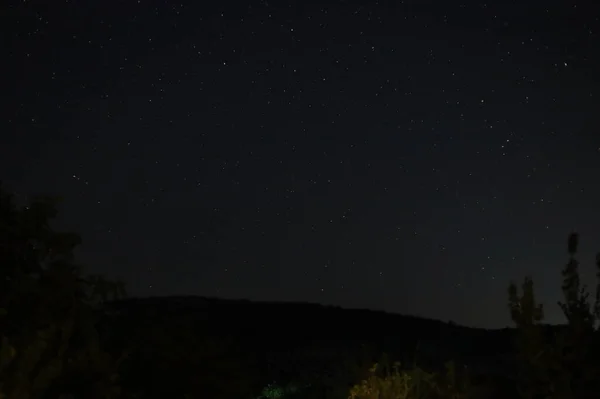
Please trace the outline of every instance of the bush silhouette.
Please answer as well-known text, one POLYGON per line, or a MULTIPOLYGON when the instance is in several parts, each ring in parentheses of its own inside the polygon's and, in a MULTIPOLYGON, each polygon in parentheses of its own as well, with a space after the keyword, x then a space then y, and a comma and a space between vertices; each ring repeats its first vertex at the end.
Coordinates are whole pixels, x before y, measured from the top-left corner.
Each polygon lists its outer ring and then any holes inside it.
POLYGON ((385 363, 375 363, 370 370, 369 376, 351 388, 348 399, 465 399, 470 397, 469 378, 464 374, 461 378, 457 375, 454 362, 446 362, 446 373, 442 375, 427 372, 417 366, 409 369, 402 369, 400 363, 396 362, 390 367, 385 363))

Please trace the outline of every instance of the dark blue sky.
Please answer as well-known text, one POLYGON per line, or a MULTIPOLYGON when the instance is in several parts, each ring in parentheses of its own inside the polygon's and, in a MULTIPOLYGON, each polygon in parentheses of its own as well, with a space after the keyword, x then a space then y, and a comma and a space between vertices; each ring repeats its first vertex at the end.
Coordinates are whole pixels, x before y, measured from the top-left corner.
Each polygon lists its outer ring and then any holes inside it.
POLYGON ((593 254, 600 249, 600 83, 600 10, 590 2, 516 2, 512 5, 469 1, 214 2, 126 1, 118 7, 92 1, 67 3, 20 2, 4 7, 8 37, 8 55, 2 59, 4 99, 0 144, 0 178, 21 196, 42 192, 65 197, 58 225, 81 233, 84 241, 79 256, 89 271, 125 279, 131 296, 186 294, 262 300, 307 301, 420 315, 484 328, 509 325, 506 294, 509 281, 532 274, 550 322, 559 321, 560 270, 567 261, 566 238, 573 229, 581 234, 582 276, 594 288, 593 254))

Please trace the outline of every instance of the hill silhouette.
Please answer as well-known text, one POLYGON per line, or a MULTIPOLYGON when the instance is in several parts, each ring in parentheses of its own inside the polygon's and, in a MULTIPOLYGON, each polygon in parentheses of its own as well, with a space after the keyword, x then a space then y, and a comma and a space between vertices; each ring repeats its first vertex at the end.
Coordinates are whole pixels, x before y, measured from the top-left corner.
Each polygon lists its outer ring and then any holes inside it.
MULTIPOLYGON (((214 356, 238 364, 244 358, 244 370, 254 370, 256 380, 285 382, 321 379, 342 369, 351 370, 347 376, 331 376, 335 381, 330 384, 346 389, 375 362, 379 361, 382 355, 408 366, 416 366, 436 372, 442 371, 447 360, 469 369, 469 376, 476 382, 493 380, 495 387, 514 378, 516 355, 514 344, 517 332, 515 328, 493 329, 474 328, 426 318, 362 309, 344 309, 340 307, 305 303, 259 302, 190 296, 132 298, 106 303, 104 310, 109 316, 105 322, 116 335, 142 337, 138 343, 140 347, 156 345, 153 341, 146 340, 150 329, 169 331, 178 336, 177 344, 192 350, 193 345, 180 334, 184 330, 189 340, 215 343, 215 347, 222 348, 214 356)), ((543 325, 546 335, 551 336, 565 326, 543 325)), ((147 364, 143 372, 144 375, 153 375, 147 364)))
MULTIPOLYGON (((247 344, 256 350, 260 348, 266 352, 303 347, 308 345, 328 347, 337 346, 367 345, 379 351, 399 356, 409 361, 439 363, 451 358, 461 361, 476 368, 501 371, 503 367, 499 359, 511 357, 515 328, 492 329, 473 328, 421 317, 395 314, 364 309, 345 309, 340 307, 306 303, 284 302, 259 302, 191 296, 167 296, 163 297, 130 298, 105 304, 106 310, 116 319, 135 320, 140 323, 154 323, 191 322, 198 330, 198 334, 226 336, 247 344)), ((548 325, 548 332, 562 327, 548 325)))

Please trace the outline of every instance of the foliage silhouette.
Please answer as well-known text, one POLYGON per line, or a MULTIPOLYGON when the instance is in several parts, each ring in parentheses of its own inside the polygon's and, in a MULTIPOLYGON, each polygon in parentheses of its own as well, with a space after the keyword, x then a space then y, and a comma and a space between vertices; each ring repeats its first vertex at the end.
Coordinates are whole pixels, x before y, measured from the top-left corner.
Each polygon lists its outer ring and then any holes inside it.
POLYGON ((395 362, 390 366, 388 361, 384 360, 383 364, 375 363, 371 369, 368 377, 352 387, 349 393, 348 399, 464 399, 472 397, 468 376, 464 373, 459 377, 456 371, 454 362, 447 362, 445 366, 446 370, 444 374, 431 373, 415 366, 408 369, 402 369, 400 362, 395 362))
POLYGON ((96 326, 98 319, 98 306, 105 300, 121 297, 125 294, 123 284, 110 282, 99 276, 84 276, 80 267, 73 262, 73 249, 82 242, 77 234, 54 231, 49 224, 57 215, 57 198, 38 196, 28 205, 18 208, 10 194, 4 191, 0 185, 0 333, 0 391, 2 399, 25 399, 71 397, 80 398, 115 398, 119 396, 118 369, 126 354, 116 359, 102 349, 96 326))
POLYGON ((580 284, 579 264, 575 257, 579 242, 579 234, 573 233, 568 236, 567 248, 570 259, 562 271, 563 284, 562 289, 564 300, 558 302, 567 320, 567 325, 549 332, 542 323, 544 317, 543 306, 536 303, 533 282, 529 276, 525 278, 520 296, 514 281, 509 286, 509 309, 518 332, 516 343, 518 351, 518 366, 515 378, 518 391, 522 398, 552 398, 561 399, 597 397, 600 391, 599 334, 596 326, 600 316, 600 253, 596 259, 597 275, 599 283, 596 288, 595 302, 592 307, 589 301, 589 293, 586 286, 580 284))

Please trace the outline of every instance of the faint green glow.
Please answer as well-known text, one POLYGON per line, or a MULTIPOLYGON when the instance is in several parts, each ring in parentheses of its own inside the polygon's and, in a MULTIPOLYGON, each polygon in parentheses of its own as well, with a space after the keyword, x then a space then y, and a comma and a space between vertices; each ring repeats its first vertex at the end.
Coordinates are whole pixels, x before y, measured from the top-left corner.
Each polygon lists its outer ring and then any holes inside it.
POLYGON ((300 390, 300 387, 292 383, 288 384, 287 386, 283 386, 276 383, 272 383, 267 385, 256 399, 284 399, 288 395, 296 393, 300 390))
POLYGON ((282 387, 278 385, 274 384, 268 384, 263 390, 261 394, 260 399, 281 399, 284 397, 285 393, 286 390, 282 387))

